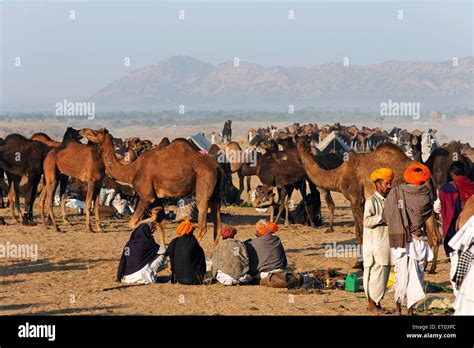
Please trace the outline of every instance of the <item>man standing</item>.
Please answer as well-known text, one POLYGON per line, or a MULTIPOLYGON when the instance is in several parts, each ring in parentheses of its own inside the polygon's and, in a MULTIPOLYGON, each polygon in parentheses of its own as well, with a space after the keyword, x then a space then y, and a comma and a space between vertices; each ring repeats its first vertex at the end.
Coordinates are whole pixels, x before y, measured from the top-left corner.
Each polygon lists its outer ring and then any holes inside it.
POLYGON ((403 174, 405 182, 392 189, 386 199, 382 220, 388 224, 390 246, 395 257, 395 280, 394 289, 397 311, 401 315, 401 304, 405 297, 407 298, 408 315, 413 315, 414 305, 425 297, 424 288, 424 263, 432 259, 433 255, 428 244, 424 225, 426 221, 432 214, 433 199, 430 188, 426 184, 431 175, 428 167, 419 163, 412 163, 403 174))
POLYGON ((364 266, 363 283, 365 292, 368 302, 368 310, 374 312, 384 312, 380 305, 380 302, 384 295, 390 271, 390 249, 388 232, 388 228, 386 224, 382 223, 382 216, 385 200, 390 191, 392 182, 394 175, 393 170, 389 168, 379 168, 371 173, 370 177, 371 181, 375 183, 376 190, 375 194, 368 198, 365 202, 363 228, 363 258, 364 266))

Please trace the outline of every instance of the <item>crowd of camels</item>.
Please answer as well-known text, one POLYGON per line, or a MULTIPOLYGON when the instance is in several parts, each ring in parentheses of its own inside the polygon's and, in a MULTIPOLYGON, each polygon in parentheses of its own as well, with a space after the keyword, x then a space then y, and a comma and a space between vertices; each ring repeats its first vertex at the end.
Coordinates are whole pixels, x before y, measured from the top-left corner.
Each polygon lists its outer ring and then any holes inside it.
MULTIPOLYGON (((53 210, 53 199, 59 184, 63 226, 69 226, 64 202, 67 192, 71 190, 73 183, 80 184, 85 192, 85 215, 87 231, 93 232, 90 213, 94 206, 95 231, 102 232, 99 213, 99 193, 101 188, 108 185, 127 187, 137 199, 135 212, 130 220, 130 227, 135 227, 150 207, 160 203, 162 198, 195 195, 198 207, 198 240, 206 233, 209 208, 214 228, 214 242, 219 240, 221 219, 220 210, 222 202, 229 204, 241 202, 246 177, 248 194, 250 190, 250 177, 256 175, 263 185, 265 193, 277 188, 279 209, 275 219, 285 218, 285 225, 289 223, 289 199, 294 190, 300 190, 305 203, 304 207, 311 227, 320 224, 309 211, 310 206, 320 211, 322 195, 330 211, 328 231, 332 230, 335 205, 330 192, 341 192, 350 203, 355 223, 355 235, 358 243, 362 244, 362 225, 365 198, 374 193, 374 186, 369 179, 371 171, 380 167, 391 167, 395 173, 395 184, 401 182, 404 170, 414 161, 423 162, 420 131, 410 132, 396 128, 389 132, 364 127, 360 130, 355 126, 346 127, 337 123, 319 128, 314 124, 304 125, 294 124, 278 131, 275 127, 248 130, 250 135, 244 143, 258 152, 256 163, 233 163, 218 161, 219 152, 242 151, 241 143, 231 141, 221 146, 213 144, 205 155, 186 139, 179 138, 171 141, 165 137, 158 145, 138 138, 130 138, 125 141, 115 138, 105 129, 75 129, 68 127, 61 142, 53 140, 45 133, 36 133, 30 139, 18 134, 11 134, 0 141, 0 207, 4 207, 3 194, 8 192, 12 222, 17 223, 16 212, 20 213, 22 224, 33 224, 33 208, 39 185, 42 186, 39 201, 41 220, 47 230, 50 224, 54 231, 60 232, 53 210), (349 153, 320 153, 315 145, 325 139, 332 131, 350 147, 349 153), (238 189, 232 184, 232 173, 237 173, 239 180, 238 189), (24 196, 24 208, 21 214, 20 196, 24 196), (309 187, 311 200, 306 200, 309 187)), ((454 160, 461 160, 472 178, 474 174, 473 165, 474 151, 469 145, 453 141, 435 148, 424 162, 433 174, 430 184, 434 193, 447 179, 447 169, 454 160)), ((435 215, 428 222, 429 241, 435 255, 430 271, 435 272, 437 251, 442 242, 435 215)))

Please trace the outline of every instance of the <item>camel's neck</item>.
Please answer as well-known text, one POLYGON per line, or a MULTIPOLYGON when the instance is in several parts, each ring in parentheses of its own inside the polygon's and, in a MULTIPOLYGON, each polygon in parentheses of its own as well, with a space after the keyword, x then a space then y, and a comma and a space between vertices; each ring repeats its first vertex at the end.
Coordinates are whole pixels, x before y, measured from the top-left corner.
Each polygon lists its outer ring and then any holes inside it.
POLYGON ((341 164, 338 168, 331 170, 325 170, 321 168, 315 160, 306 150, 304 146, 301 143, 297 145, 299 155, 306 173, 308 177, 315 185, 324 189, 336 192, 341 192, 340 181, 342 175, 342 171, 346 163, 341 164))
POLYGON ((122 183, 131 184, 134 176, 134 170, 133 165, 124 165, 119 162, 116 157, 113 144, 111 137, 107 136, 102 146, 102 159, 103 159, 107 174, 113 178, 117 181, 122 183))

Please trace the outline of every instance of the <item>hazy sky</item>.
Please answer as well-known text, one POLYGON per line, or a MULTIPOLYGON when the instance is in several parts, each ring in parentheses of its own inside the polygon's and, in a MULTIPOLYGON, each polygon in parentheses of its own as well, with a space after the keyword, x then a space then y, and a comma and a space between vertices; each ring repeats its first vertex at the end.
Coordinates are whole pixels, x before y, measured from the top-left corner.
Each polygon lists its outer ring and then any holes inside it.
POLYGON ((328 62, 342 62, 343 57, 349 57, 351 64, 368 64, 391 60, 450 60, 454 57, 473 55, 473 6, 471 1, 372 1, 258 2, 236 1, 215 2, 101 1, 66 2, 52 1, 27 1, 17 2, 4 0, 1 4, 1 96, 5 107, 36 103, 51 103, 64 99, 79 100, 90 96, 109 83, 133 70, 179 54, 189 55, 213 64, 218 64, 234 58, 263 65, 310 66, 328 62), (123 67, 124 57, 131 57, 131 67, 123 67), (185 20, 180 20, 178 16, 181 9, 185 9, 185 20), (15 57, 21 57, 21 67, 15 67, 15 57), (294 10, 294 19, 289 21, 288 10, 294 10), (75 20, 70 19, 70 10, 75 11, 75 20))

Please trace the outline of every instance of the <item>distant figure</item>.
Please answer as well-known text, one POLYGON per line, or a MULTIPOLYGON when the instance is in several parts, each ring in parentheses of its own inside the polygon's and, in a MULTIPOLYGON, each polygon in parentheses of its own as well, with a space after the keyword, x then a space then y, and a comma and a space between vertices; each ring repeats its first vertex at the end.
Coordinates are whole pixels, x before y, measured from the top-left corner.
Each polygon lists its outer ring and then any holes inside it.
POLYGON ((222 133, 222 142, 227 142, 227 143, 232 141, 232 131, 231 126, 232 122, 233 121, 229 120, 225 122, 224 127, 222 133))
POLYGON ((216 144, 216 134, 214 130, 211 134, 211 142, 212 144, 216 144))

